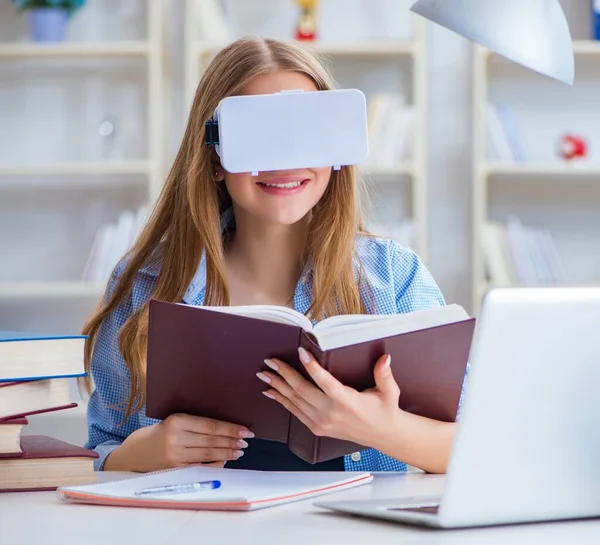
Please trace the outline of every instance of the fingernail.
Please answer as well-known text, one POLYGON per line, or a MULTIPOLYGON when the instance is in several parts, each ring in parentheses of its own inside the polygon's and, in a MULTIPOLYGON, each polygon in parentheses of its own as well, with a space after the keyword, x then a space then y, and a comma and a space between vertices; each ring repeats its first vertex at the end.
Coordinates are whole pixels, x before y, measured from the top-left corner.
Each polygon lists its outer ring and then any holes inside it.
POLYGON ((271 383, 271 379, 268 376, 261 372, 260 372, 255 375, 258 377, 258 378, 266 383, 271 383))
POLYGON ((242 438, 246 439, 250 439, 255 437, 255 434, 248 430, 242 430, 239 432, 239 436, 242 438))
POLYGON ((248 447, 248 443, 246 441, 242 440, 238 440, 236 443, 236 446, 241 449, 246 448, 248 447))
POLYGON ((275 397, 273 395, 266 391, 262 392, 266 397, 270 399, 275 400, 275 397))
POLYGON ((301 347, 298 348, 298 349, 300 360, 305 364, 306 364, 310 363, 311 359, 308 353, 301 347))
POLYGON ((244 452, 240 450, 237 450, 233 452, 233 454, 236 459, 242 457, 244 454, 244 452))
POLYGON ((385 370, 389 369, 391 361, 391 357, 392 356, 388 355, 387 356, 384 363, 384 368, 385 370))
POLYGON ((279 367, 273 360, 269 359, 265 359, 264 362, 267 366, 276 371, 280 368, 279 367))

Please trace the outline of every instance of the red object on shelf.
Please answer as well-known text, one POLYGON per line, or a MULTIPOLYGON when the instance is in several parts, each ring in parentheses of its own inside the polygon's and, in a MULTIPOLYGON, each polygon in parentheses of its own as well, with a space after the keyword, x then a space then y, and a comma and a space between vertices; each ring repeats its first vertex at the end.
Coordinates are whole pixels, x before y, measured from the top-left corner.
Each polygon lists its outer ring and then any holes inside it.
POLYGON ((562 159, 569 161, 580 158, 587 158, 588 146, 586 140, 580 136, 572 134, 567 134, 562 136, 559 142, 559 147, 558 152, 562 159))
POLYGON ((315 41, 317 36, 316 31, 316 2, 309 2, 310 5, 302 6, 296 31, 295 39, 299 41, 315 41))

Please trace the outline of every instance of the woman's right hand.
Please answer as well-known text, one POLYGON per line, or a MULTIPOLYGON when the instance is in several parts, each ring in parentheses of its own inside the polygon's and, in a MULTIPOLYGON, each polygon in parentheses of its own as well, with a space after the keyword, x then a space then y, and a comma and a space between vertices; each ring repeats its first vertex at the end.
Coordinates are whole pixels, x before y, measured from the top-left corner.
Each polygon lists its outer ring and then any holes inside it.
POLYGON ((205 463, 222 468, 227 460, 235 460, 243 455, 243 451, 248 445, 244 439, 251 438, 255 435, 245 427, 212 419, 182 414, 174 414, 157 424, 142 428, 134 432, 116 449, 106 458, 104 471, 127 471, 146 472, 172 468, 197 463, 205 463))

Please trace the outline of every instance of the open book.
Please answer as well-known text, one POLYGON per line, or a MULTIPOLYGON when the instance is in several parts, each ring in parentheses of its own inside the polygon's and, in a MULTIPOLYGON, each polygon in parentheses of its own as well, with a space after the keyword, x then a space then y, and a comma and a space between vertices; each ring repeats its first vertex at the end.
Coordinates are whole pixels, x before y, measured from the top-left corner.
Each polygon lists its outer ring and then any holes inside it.
POLYGON ((460 305, 448 305, 412 313, 389 315, 340 315, 327 318, 313 325, 309 318, 295 310, 287 307, 264 305, 249 305, 247 306, 215 307, 202 307, 204 309, 301 327, 308 334, 321 349, 328 350, 343 346, 347 346, 390 336, 444 325, 464 320, 469 320, 469 316, 460 305))
POLYGON ((308 318, 291 309, 270 306, 201 307, 150 300, 147 360, 147 416, 162 419, 174 413, 184 413, 218 419, 249 427, 258 438, 286 443, 292 452, 310 463, 331 459, 360 450, 361 445, 315 435, 285 409, 262 395, 265 385, 254 375, 266 369, 265 358, 278 358, 287 362, 310 380, 298 356, 299 346, 311 352, 323 367, 342 383, 359 391, 374 387, 373 367, 379 357, 390 353, 393 374, 401 389, 400 406, 403 410, 441 421, 455 421, 474 329, 474 320, 458 305, 449 305, 418 312, 395 315, 347 315, 328 318, 313 326, 308 318))
POLYGON ((74 502, 103 505, 178 509, 243 511, 260 509, 306 499, 366 484, 372 481, 373 477, 370 473, 358 472, 269 472, 242 470, 209 468, 196 465, 130 477, 116 481, 81 486, 63 487, 58 490, 59 498, 66 502, 74 502), (156 487, 173 486, 217 480, 220 484, 219 488, 173 494, 147 493, 156 487), (139 491, 147 491, 143 495, 139 495, 139 491))

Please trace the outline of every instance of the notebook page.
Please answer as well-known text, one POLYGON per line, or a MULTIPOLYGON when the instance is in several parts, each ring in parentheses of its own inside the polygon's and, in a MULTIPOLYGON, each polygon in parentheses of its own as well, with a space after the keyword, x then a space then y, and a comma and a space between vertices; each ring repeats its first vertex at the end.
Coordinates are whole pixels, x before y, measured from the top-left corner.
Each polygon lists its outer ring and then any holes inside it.
POLYGON ((348 346, 395 335, 434 327, 469 319, 468 313, 459 305, 454 304, 421 311, 394 315, 376 316, 370 315, 359 321, 357 316, 350 316, 346 324, 343 316, 328 319, 318 324, 315 328, 315 333, 320 347, 325 350, 336 348, 342 346, 348 346))
POLYGON ((79 486, 59 488, 59 492, 81 492, 96 496, 126 499, 133 499, 140 502, 156 500, 166 500, 170 502, 223 503, 274 501, 286 499, 292 497, 346 484, 356 480, 361 477, 368 477, 370 473, 338 472, 269 472, 242 470, 209 468, 198 466, 192 466, 179 469, 142 475, 118 481, 79 486), (202 481, 221 480, 221 488, 181 494, 155 494, 148 496, 136 496, 135 492, 145 488, 202 481))

